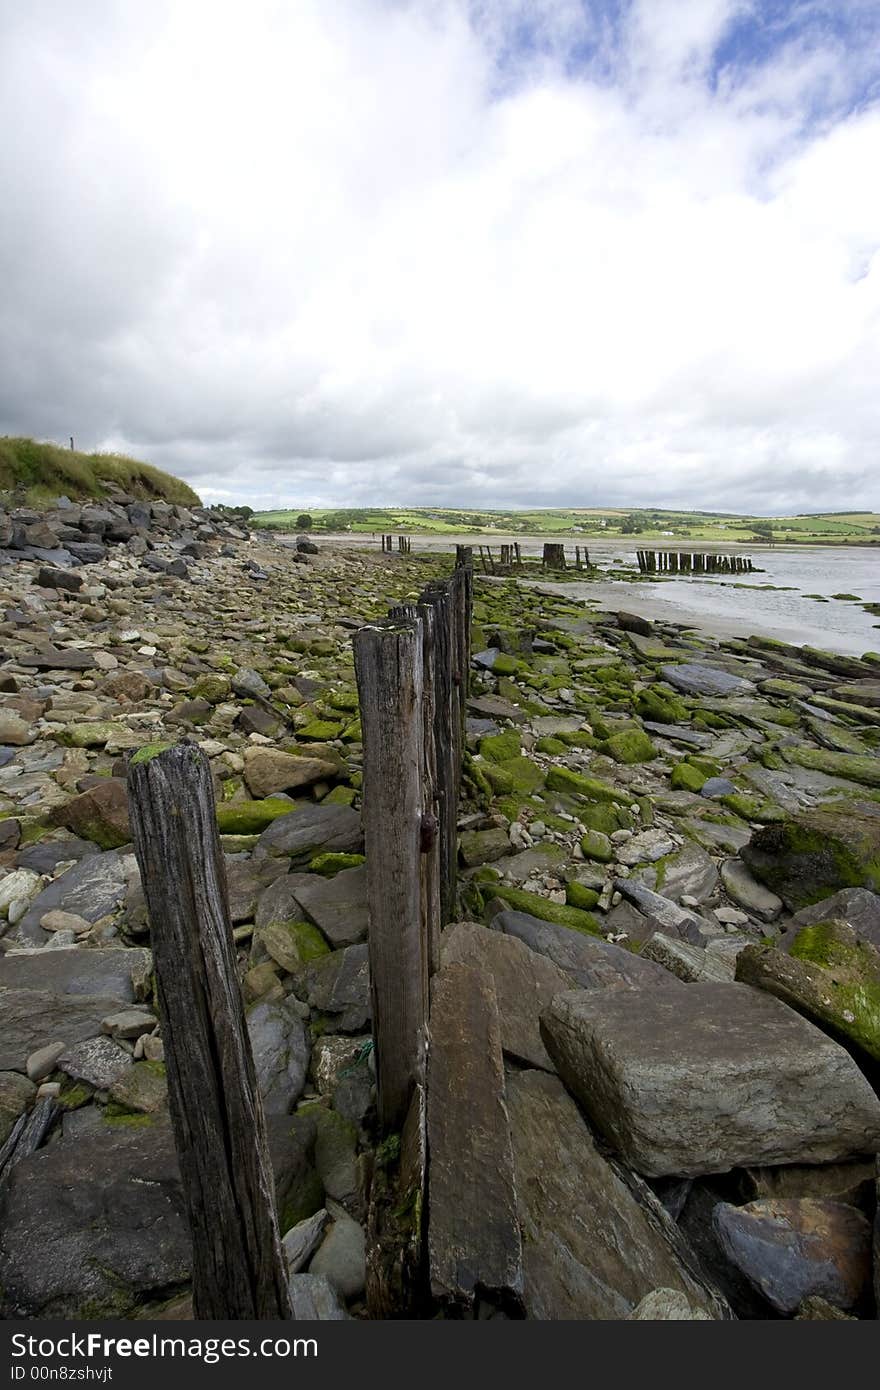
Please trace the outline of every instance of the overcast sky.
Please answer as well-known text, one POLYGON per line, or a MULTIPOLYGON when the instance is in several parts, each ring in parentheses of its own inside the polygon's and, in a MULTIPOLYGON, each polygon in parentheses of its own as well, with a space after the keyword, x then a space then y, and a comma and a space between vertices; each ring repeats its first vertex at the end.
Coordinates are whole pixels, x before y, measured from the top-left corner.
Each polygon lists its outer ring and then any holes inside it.
POLYGON ((389 504, 705 506, 762 513, 880 506, 880 4, 872 0, 153 0, 0 0, 0 431, 129 452, 185 477, 207 500, 301 506, 389 504))

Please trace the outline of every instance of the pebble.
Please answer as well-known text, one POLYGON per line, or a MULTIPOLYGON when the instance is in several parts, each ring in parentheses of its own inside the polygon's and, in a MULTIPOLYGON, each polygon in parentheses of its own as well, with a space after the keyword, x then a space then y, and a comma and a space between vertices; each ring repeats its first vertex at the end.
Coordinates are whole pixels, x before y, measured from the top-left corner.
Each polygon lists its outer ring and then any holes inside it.
POLYGON ((61 1042, 55 1042, 44 1046, 34 1052, 28 1057, 25 1068, 28 1078, 35 1083, 41 1081, 55 1069, 55 1065, 64 1050, 65 1044, 61 1042))

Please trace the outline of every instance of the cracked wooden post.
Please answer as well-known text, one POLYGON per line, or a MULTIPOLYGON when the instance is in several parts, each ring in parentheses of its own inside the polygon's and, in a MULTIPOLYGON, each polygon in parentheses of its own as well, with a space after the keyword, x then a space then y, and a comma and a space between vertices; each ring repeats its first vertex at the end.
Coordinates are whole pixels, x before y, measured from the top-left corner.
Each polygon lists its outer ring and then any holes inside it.
POLYGON ((384 1132, 401 1130, 415 1085, 424 1080, 427 1006, 427 974, 422 927, 421 845, 423 801, 423 645, 421 621, 409 619, 362 627, 354 636, 355 665, 363 732, 363 802, 369 923, 369 949, 379 1120, 384 1132))
POLYGON ((151 922, 157 987, 165 1048, 170 1108, 193 1247, 193 1306, 196 1319, 289 1319, 293 1316, 275 1208, 274 1184, 262 1110, 237 974, 228 902, 225 866, 217 829, 209 760, 194 744, 184 743, 167 748, 143 749, 128 762, 128 781, 132 836, 151 922))

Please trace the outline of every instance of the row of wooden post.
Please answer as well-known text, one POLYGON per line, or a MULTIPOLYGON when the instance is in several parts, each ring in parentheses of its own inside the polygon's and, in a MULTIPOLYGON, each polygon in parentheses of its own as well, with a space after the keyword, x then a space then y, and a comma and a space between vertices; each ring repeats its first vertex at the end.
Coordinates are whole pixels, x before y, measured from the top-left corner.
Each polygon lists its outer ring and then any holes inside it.
POLYGON ((429 584, 415 603, 393 608, 385 621, 359 629, 353 640, 364 748, 363 795, 373 1026, 379 1122, 386 1131, 402 1128, 415 1084, 423 1082, 428 1010, 428 980, 439 964, 439 933, 454 912, 457 846, 457 809, 463 757, 473 573, 470 549, 462 546, 452 579, 429 584))
MULTIPOLYGON (((397 535, 397 547, 398 553, 405 554, 411 553, 411 538, 401 535, 397 535)), ((394 549, 394 535, 383 533, 381 537, 381 546, 383 553, 392 553, 394 549)))
POLYGON ((725 574, 752 573, 754 568, 751 558, 730 554, 700 553, 688 553, 669 551, 651 551, 637 550, 637 560, 640 573, 725 574))
MULTIPOLYGON (((236 966, 224 857, 219 838, 210 763, 196 744, 186 742, 130 758, 127 775, 132 836, 151 923, 151 938, 164 1042, 170 1111, 192 1244, 193 1311, 196 1319, 291 1319, 293 1314, 277 1216, 266 1130, 236 966)), ((354 640, 364 742, 364 820, 370 929, 369 945, 379 1117, 386 1133, 402 1126, 415 1088, 424 1085, 429 977, 438 965, 440 931, 455 909, 457 807, 463 755, 473 577, 469 548, 462 547, 453 579, 428 585, 416 604, 392 610, 386 622, 359 630, 354 640)))

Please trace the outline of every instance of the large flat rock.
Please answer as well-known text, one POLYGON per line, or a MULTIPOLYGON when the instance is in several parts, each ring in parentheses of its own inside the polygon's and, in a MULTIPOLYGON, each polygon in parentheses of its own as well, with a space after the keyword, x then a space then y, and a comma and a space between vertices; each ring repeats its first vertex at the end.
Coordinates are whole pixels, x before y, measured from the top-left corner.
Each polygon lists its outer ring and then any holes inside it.
POLYGON ((581 989, 619 989, 645 985, 676 988, 677 982, 662 966, 613 944, 557 924, 543 921, 521 912, 507 911, 495 915, 491 925, 493 930, 518 938, 532 950, 546 956, 581 989))
POLYGON ((314 856, 323 852, 361 852, 363 844, 360 814, 350 807, 333 804, 307 806, 277 818, 261 835, 255 850, 255 858, 266 854, 289 857, 293 868, 305 868, 314 856))
POLYGON ((684 1265, 659 1214, 639 1201, 597 1149, 577 1106, 558 1079, 536 1070, 507 1075, 507 1095, 513 1145, 518 1212, 523 1234, 524 1301, 527 1317, 539 1319, 626 1319, 639 1302, 656 1288, 675 1289, 712 1317, 719 1316, 719 1304, 684 1265))
POLYGON ((100 995, 126 1004, 145 997, 147 982, 152 970, 152 953, 146 948, 105 948, 85 949, 71 946, 59 949, 26 951, 0 956, 0 988, 41 991, 59 995, 100 995))
POLYGON ((438 973, 432 981, 427 1124, 430 1163, 428 1229, 428 1256, 432 1297, 462 1312, 472 1311, 478 1297, 488 1298, 503 1308, 519 1311, 522 1293, 522 1247, 515 1200, 513 1161, 507 1111, 498 1007, 492 980, 471 967, 453 962, 438 973))
MULTIPOLYGON (((69 1137, 66 1133, 15 1166, 0 1199, 0 1316, 8 1318, 129 1318, 154 1300, 164 1300, 181 1289, 191 1276, 191 1246, 171 1128, 167 1116, 158 1116, 136 1127, 108 1123, 97 1116, 94 1124, 69 1137)), ((296 1117, 267 1116, 267 1131, 279 1206, 302 1203, 301 1193, 314 1189, 314 1125, 296 1117)))
POLYGON ((494 983, 499 1013, 502 1047, 505 1053, 517 1059, 548 1070, 554 1069, 540 1035, 540 1015, 556 994, 575 988, 575 980, 546 956, 532 950, 521 940, 475 923, 455 923, 441 935, 441 966, 456 962, 472 966, 490 977, 494 983))
POLYGON ((662 666, 660 670, 663 679, 677 690, 692 695, 722 696, 744 694, 754 690, 754 683, 718 668, 701 663, 681 663, 681 664, 662 666))
POLYGON ((63 995, 31 989, 2 989, 0 993, 0 1069, 24 1073, 27 1058, 39 1049, 57 1041, 68 1046, 102 1035, 102 1020, 119 1009, 119 998, 111 996, 63 995))
POLYGON ((305 915, 316 925, 333 947, 353 946, 367 937, 368 919, 366 892, 366 866, 357 866, 337 873, 328 879, 317 875, 300 876, 295 891, 295 898, 305 915))
POLYGON ((126 894, 125 858, 117 849, 89 855, 55 879, 33 900, 27 913, 17 925, 14 932, 16 939, 26 943, 40 946, 46 943, 48 935, 39 925, 42 918, 51 910, 59 908, 94 922, 121 906, 126 894))
POLYGON ((801 928, 832 920, 842 920, 849 924, 861 939, 866 940, 880 950, 880 895, 863 888, 845 888, 836 893, 802 909, 792 917, 778 943, 780 949, 789 950, 801 928))
POLYGON ((542 1018, 543 1038, 561 1076, 597 1127, 629 1166, 648 1176, 705 1174, 753 1164, 823 1163, 875 1151, 880 1143, 880 1102, 847 1051, 773 997, 739 984, 693 983, 680 991, 582 992, 559 995, 542 1018))
POLYGON ((286 1000, 279 1003, 272 1001, 257 1002, 247 1013, 247 1025, 257 1079, 265 1113, 289 1114, 302 1092, 308 1070, 310 1047, 305 1023, 286 1000))

